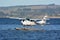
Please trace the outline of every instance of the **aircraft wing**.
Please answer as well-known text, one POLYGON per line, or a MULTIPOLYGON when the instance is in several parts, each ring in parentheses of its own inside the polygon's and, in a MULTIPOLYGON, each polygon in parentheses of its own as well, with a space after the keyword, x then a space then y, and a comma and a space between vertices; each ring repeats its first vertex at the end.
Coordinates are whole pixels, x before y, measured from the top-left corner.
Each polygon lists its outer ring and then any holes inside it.
MULTIPOLYGON (((23 18, 15 17, 6 17, 12 19, 16 19, 20 20, 23 19, 23 20, 27 18, 23 18)), ((31 19, 29 20, 35 20, 33 21, 39 20, 41 19, 31 19)))
POLYGON ((6 18, 15 19, 19 19, 17 20, 25 19, 25 18, 13 17, 8 17, 6 18))

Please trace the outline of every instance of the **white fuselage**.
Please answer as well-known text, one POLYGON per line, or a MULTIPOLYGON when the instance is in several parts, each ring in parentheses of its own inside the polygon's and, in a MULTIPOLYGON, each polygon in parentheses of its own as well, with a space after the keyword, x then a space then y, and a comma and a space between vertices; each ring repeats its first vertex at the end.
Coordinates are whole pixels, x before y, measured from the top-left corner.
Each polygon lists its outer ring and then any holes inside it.
POLYGON ((47 21, 41 20, 43 21, 38 21, 37 23, 42 25, 47 23, 45 22, 47 21))
POLYGON ((37 23, 42 25, 46 24, 46 22, 47 16, 44 16, 42 20, 37 22, 37 23))
POLYGON ((37 24, 33 21, 25 20, 20 22, 24 25, 35 25, 37 24))

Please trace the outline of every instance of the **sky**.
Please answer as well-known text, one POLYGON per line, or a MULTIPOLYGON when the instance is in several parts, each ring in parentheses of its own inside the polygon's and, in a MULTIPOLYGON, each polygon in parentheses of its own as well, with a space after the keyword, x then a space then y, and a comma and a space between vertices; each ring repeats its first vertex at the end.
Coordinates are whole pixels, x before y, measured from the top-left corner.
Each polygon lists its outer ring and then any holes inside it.
POLYGON ((10 6, 23 5, 45 5, 54 3, 58 5, 60 5, 60 0, 0 0, 0 6, 10 6))

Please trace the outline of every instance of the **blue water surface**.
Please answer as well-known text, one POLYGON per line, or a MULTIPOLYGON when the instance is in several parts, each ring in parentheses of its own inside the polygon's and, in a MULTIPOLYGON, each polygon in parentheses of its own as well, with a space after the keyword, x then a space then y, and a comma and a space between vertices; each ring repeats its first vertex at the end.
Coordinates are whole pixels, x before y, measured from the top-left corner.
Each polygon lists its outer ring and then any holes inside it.
POLYGON ((60 40, 60 19, 58 18, 56 18, 52 19, 52 18, 49 20, 47 20, 47 23, 50 23, 43 26, 39 25, 31 26, 25 26, 21 25, 21 24, 20 20, 16 19, 2 18, 0 18, 0 40, 60 40), (36 28, 40 30, 38 31, 29 31, 19 30, 15 30, 16 27, 21 28, 25 27, 30 28, 36 28))

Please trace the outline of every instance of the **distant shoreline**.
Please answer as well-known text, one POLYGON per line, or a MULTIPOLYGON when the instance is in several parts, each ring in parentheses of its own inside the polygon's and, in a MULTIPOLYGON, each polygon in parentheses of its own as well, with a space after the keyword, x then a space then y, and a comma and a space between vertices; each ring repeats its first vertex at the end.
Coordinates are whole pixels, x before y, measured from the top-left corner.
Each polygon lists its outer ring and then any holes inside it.
MULTIPOLYGON (((59 16, 48 16, 48 18, 60 18, 59 16)), ((39 19, 43 17, 44 16, 41 16, 37 17, 34 18, 33 16, 31 19, 39 19)), ((10 18, 8 17, 0 17, 1 18, 10 18)), ((21 17, 17 17, 15 18, 19 18, 21 17)), ((22 18, 24 18, 23 16, 22 18)))

